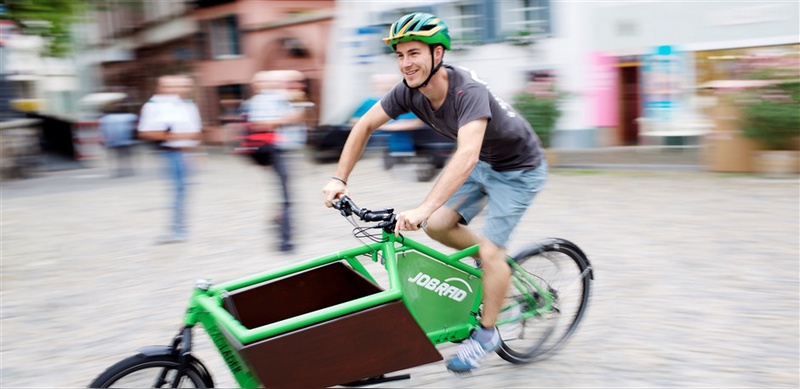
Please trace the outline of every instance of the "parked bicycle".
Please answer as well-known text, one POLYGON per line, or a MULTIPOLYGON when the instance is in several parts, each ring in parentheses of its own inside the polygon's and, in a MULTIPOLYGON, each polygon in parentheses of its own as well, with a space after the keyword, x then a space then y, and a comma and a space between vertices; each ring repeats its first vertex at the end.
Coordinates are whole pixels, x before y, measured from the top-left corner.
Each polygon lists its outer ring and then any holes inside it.
MULTIPOLYGON (((211 373, 192 352, 193 329, 199 323, 207 333, 240 387, 321 387, 337 385, 355 386, 408 378, 408 375, 389 376, 385 374, 441 360, 435 345, 465 340, 479 324, 482 297, 481 270, 472 265, 470 257, 477 255, 478 245, 447 255, 403 235, 395 236, 395 214, 393 209, 370 210, 358 207, 348 196, 343 196, 334 207, 354 225, 353 235, 364 241, 362 245, 272 271, 217 285, 204 280, 197 282, 184 318, 184 326, 169 345, 147 347, 108 368, 91 383, 89 387, 179 387, 212 388, 214 384, 211 373), (383 289, 360 259, 380 263, 387 273, 389 287, 383 289)), ((526 363, 546 358, 560 348, 575 331, 587 308, 593 276, 588 257, 574 244, 564 239, 547 239, 531 245, 508 259, 512 272, 512 285, 497 323, 504 343, 497 352, 501 358, 513 363, 526 363)))

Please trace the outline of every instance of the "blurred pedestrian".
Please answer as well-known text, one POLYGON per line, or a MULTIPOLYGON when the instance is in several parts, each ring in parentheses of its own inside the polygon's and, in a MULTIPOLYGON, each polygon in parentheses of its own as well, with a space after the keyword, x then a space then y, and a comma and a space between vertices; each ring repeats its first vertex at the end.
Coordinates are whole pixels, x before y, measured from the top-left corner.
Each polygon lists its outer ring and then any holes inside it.
POLYGON ((277 72, 277 78, 282 91, 286 96, 294 112, 288 123, 282 125, 278 131, 276 142, 277 148, 286 151, 296 150, 300 149, 306 145, 307 126, 305 111, 315 105, 310 101, 307 91, 308 86, 306 77, 302 72, 295 70, 282 70, 277 72))
POLYGON ((128 112, 123 101, 116 101, 108 104, 104 108, 104 113, 99 120, 99 128, 101 132, 104 145, 108 151, 113 177, 124 177, 134 175, 133 160, 133 154, 136 143, 136 128, 138 115, 128 112))
POLYGON ((290 140, 294 131, 301 131, 304 127, 304 118, 303 109, 293 106, 291 99, 292 91, 288 89, 294 73, 283 71, 260 71, 253 76, 252 85, 255 95, 245 102, 245 110, 248 123, 248 141, 261 143, 255 149, 252 155, 258 165, 271 167, 279 178, 281 187, 282 209, 272 220, 278 225, 280 232, 280 239, 279 250, 283 252, 289 252, 293 250, 291 223, 291 202, 289 184, 290 168, 286 157, 287 149, 291 148, 292 144, 290 140))
POLYGON ((186 205, 186 197, 187 182, 190 172, 188 157, 200 144, 202 124, 198 108, 190 98, 193 87, 193 80, 187 76, 170 75, 159 77, 158 82, 157 93, 142 107, 138 129, 140 139, 157 142, 164 156, 167 167, 167 173, 173 187, 172 208, 172 222, 168 233, 158 238, 158 244, 181 242, 187 240, 186 205))

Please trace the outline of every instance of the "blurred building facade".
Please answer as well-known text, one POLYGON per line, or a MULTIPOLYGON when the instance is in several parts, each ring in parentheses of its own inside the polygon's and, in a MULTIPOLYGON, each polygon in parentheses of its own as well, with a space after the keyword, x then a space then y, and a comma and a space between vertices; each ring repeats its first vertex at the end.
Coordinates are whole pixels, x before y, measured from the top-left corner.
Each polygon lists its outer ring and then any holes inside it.
POLYGON ((419 11, 434 13, 448 23, 454 43, 453 50, 445 55, 445 61, 470 68, 490 84, 498 95, 509 101, 539 74, 554 74, 559 89, 568 95, 561 103, 563 114, 557 126, 554 147, 579 148, 644 144, 673 137, 701 138, 710 127, 702 112, 703 100, 698 98, 698 91, 707 81, 736 77, 744 63, 756 56, 798 58, 800 38, 800 5, 796 2, 691 2, 671 1, 649 2, 562 2, 543 0, 434 0, 405 2, 368 2, 338 1, 329 50, 328 83, 323 95, 322 123, 341 123, 360 101, 370 93, 366 76, 396 68, 396 61, 381 40, 391 23, 405 13, 419 11))
POLYGON ((124 6, 113 6, 119 2, 108 0, 108 6, 97 10, 96 25, 87 27, 87 32, 96 27, 95 39, 90 38, 86 50, 87 66, 97 70, 102 88, 122 91, 129 94, 134 104, 141 105, 153 93, 157 78, 165 74, 183 73, 193 75, 197 84, 197 99, 205 125, 212 133, 223 124, 239 103, 250 96, 249 84, 253 74, 260 70, 295 69, 304 73, 308 80, 308 93, 313 102, 318 102, 322 86, 327 46, 324 37, 328 37, 333 15, 334 1, 242 0, 146 1, 131 2, 124 6))
POLYGON ((596 115, 597 126, 610 130, 607 134, 614 144, 637 144, 647 140, 649 134, 659 137, 687 135, 701 137, 715 130, 715 125, 706 114, 717 102, 702 97, 710 82, 753 77, 753 63, 771 61, 775 70, 787 63, 787 69, 794 69, 795 78, 800 78, 800 3, 757 1, 733 2, 673 2, 612 3, 598 4, 594 8, 590 43, 594 74, 606 75, 611 81, 606 89, 596 91, 595 112, 606 101, 616 99, 615 115, 606 118, 596 115))
POLYGON ((343 124, 360 102, 372 94, 368 76, 397 69, 395 58, 381 39, 391 23, 405 13, 419 11, 434 13, 449 23, 454 49, 446 54, 445 61, 470 68, 488 82, 499 96, 509 101, 540 75, 554 76, 559 90, 565 92, 553 147, 580 148, 644 144, 683 134, 697 139, 709 129, 698 90, 709 81, 740 77, 748 62, 757 57, 798 58, 800 7, 797 2, 562 2, 547 0, 471 0, 381 1, 195 0, 159 2, 106 0, 107 7, 97 12, 95 23, 83 26, 85 47, 78 59, 83 89, 88 92, 101 88, 123 89, 139 105, 151 95, 158 75, 169 73, 191 73, 198 81, 198 98, 207 127, 221 126, 238 102, 250 95, 249 80, 256 71, 285 68, 301 70, 308 78, 308 93, 316 107, 311 119, 321 124, 343 124))

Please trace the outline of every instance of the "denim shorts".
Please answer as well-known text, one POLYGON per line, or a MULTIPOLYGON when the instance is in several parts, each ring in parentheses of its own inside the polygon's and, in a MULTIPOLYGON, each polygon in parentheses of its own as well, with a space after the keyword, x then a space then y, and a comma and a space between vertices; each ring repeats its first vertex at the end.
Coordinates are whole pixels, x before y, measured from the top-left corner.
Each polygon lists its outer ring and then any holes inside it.
POLYGON ((487 162, 479 161, 466 181, 446 203, 445 206, 456 211, 462 218, 462 224, 467 224, 488 204, 487 214, 483 234, 488 239, 500 247, 506 247, 509 237, 523 215, 545 183, 548 173, 547 161, 543 159, 539 167, 530 170, 494 171, 487 162))

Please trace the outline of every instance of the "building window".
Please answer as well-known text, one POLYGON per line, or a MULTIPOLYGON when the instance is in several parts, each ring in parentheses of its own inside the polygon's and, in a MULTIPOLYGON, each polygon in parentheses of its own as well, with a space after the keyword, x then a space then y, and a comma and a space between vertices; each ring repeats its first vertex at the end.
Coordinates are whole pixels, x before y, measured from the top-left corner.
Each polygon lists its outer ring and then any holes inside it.
POLYGON ((504 26, 503 34, 510 37, 519 36, 541 37, 550 36, 552 33, 550 0, 515 0, 499 2, 501 8, 501 17, 507 21, 501 24, 504 26))
POLYGON ((217 95, 220 105, 219 107, 220 117, 230 117, 239 115, 242 102, 245 100, 245 86, 241 84, 232 84, 228 85, 222 85, 217 87, 217 95))
POLYGON ((451 37, 454 41, 469 44, 479 43, 485 40, 484 31, 485 24, 487 19, 481 11, 481 4, 476 1, 468 1, 466 2, 460 2, 455 4, 455 15, 451 16, 447 21, 451 37))
POLYGON ((455 50, 472 45, 495 42, 514 37, 518 43, 530 43, 535 39, 552 36, 551 0, 505 0, 501 1, 485 0, 460 0, 462 1, 443 2, 420 9, 413 9, 401 8, 385 12, 380 15, 377 25, 388 25, 396 20, 401 16, 409 12, 427 12, 439 16, 447 23, 453 44, 455 50))
POLYGON ((240 35, 238 27, 237 17, 233 14, 222 18, 210 20, 205 22, 203 28, 204 35, 207 39, 206 45, 210 58, 217 59, 234 58, 241 55, 240 35))

